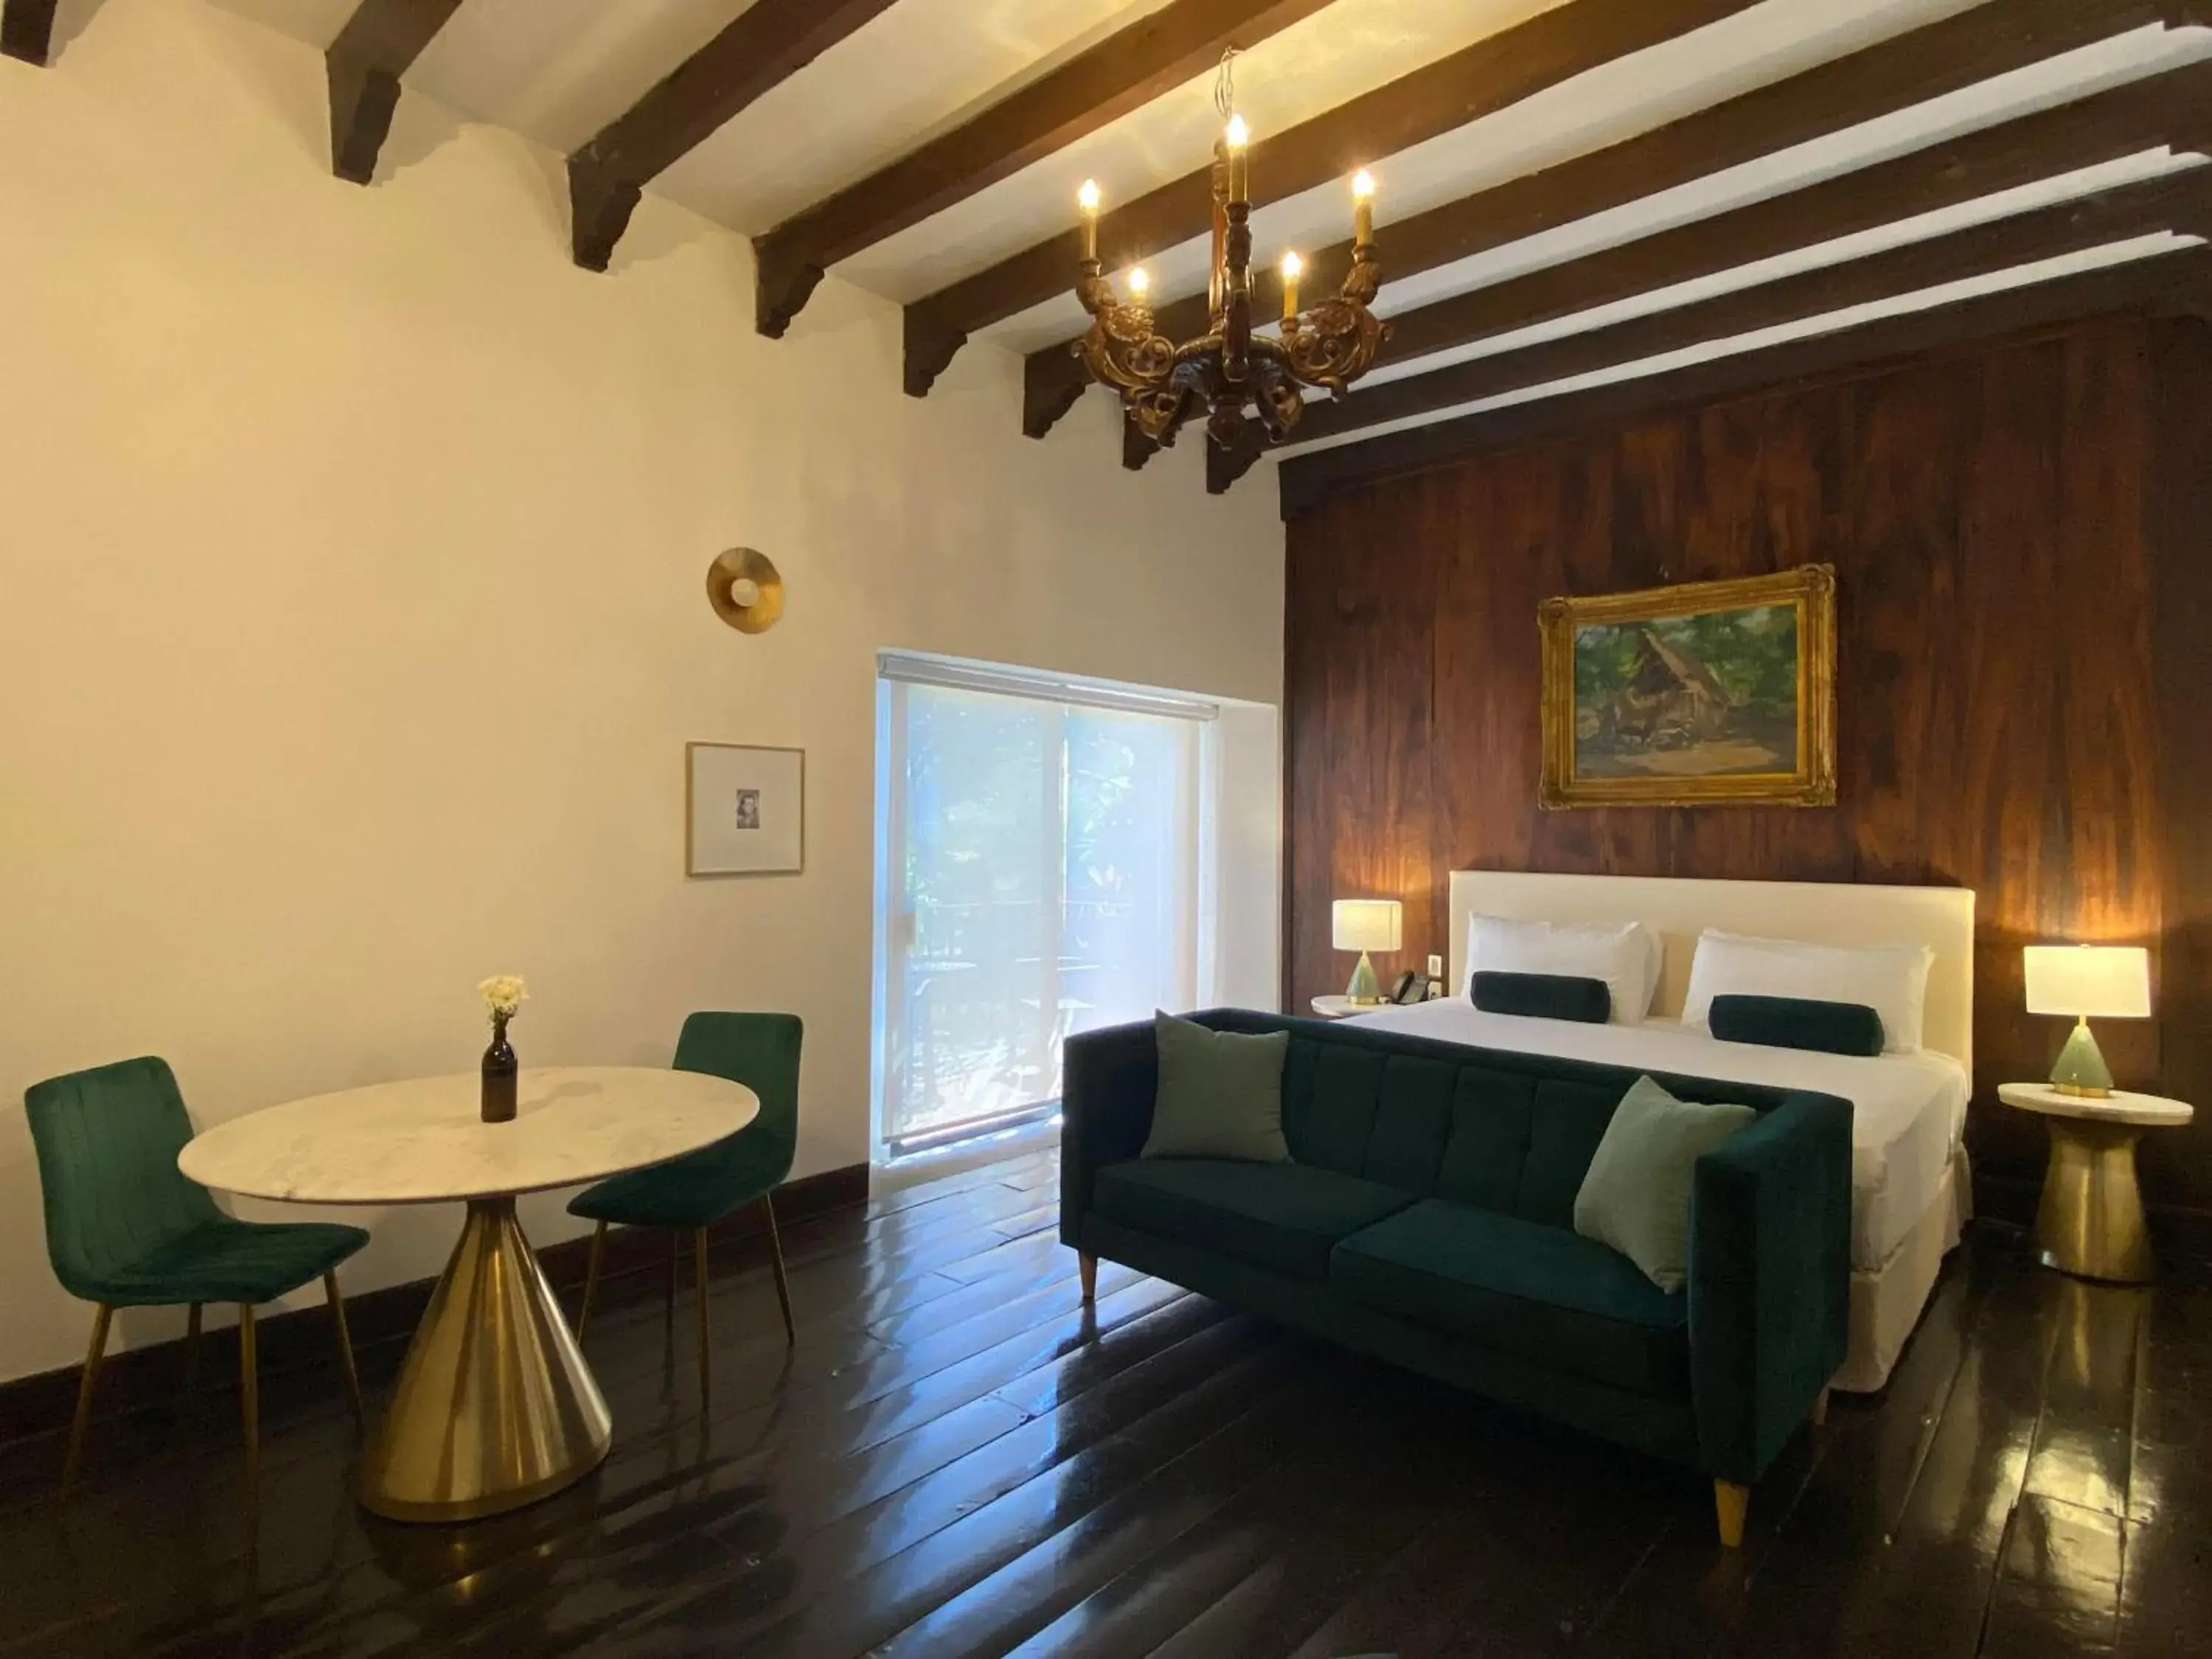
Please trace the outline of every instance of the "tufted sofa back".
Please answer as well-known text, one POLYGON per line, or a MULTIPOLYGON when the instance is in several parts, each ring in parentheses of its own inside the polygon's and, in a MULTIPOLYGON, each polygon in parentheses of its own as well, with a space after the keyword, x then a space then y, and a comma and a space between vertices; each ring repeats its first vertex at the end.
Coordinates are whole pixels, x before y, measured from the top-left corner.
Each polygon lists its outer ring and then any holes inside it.
MULTIPOLYGON (((1218 1010, 1192 1016, 1212 1029, 1243 1032, 1291 1031, 1284 1078, 1285 1134, 1295 1161, 1547 1224, 1571 1227, 1574 1200, 1615 1108, 1642 1073, 1635 1069, 1456 1045, 1358 1026, 1237 1010, 1218 1010)), ((1784 1090, 1656 1074, 1656 1080, 1690 1099, 1743 1103, 1765 1112, 1787 1097, 1784 1090)))

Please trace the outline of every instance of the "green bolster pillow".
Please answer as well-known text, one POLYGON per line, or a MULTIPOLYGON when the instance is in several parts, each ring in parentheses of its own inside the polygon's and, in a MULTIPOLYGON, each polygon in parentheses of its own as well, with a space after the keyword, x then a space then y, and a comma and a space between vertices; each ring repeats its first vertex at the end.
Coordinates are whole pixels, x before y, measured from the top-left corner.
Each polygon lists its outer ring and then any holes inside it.
POLYGON ((1597 1024, 1608 1023, 1611 1011, 1611 993, 1605 981, 1597 978, 1501 971, 1478 971, 1472 975, 1471 998, 1477 1009, 1486 1012, 1597 1024))
POLYGON ((1725 1041, 1856 1056, 1879 1056, 1885 1049, 1886 1032, 1878 1011, 1863 1005, 1817 1000, 1722 994, 1712 998, 1707 1023, 1712 1036, 1725 1041))

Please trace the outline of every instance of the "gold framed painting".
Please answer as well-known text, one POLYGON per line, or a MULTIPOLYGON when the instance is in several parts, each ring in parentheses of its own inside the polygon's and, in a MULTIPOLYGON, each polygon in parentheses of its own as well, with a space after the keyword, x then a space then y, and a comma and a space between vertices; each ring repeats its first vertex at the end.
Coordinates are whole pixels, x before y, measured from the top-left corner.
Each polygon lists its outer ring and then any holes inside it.
POLYGON ((1816 563, 1776 574, 1583 599, 1552 598, 1540 605, 1542 760, 1540 805, 1547 809, 1632 805, 1758 804, 1821 807, 1836 802, 1835 574, 1832 566, 1816 563))

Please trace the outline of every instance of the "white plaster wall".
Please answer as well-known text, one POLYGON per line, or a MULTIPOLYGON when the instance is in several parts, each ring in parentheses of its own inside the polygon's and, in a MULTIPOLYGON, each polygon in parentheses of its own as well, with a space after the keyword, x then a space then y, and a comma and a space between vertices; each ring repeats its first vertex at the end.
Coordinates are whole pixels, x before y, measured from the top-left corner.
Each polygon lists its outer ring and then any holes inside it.
MULTIPOLYGON (((377 184, 362 190, 330 176, 320 55, 200 0, 106 0, 46 70, 0 58, 0 1378, 75 1361, 88 1322, 47 1269, 22 1088, 46 1075, 147 1051, 170 1058, 203 1124, 303 1093, 471 1066, 483 1041, 472 986, 492 971, 527 975, 533 998, 515 1033, 525 1062, 665 1063, 684 1012, 700 1006, 790 1008, 808 1023, 799 1174, 867 1155, 874 652, 903 646, 1276 703, 1281 682, 1281 535, 1265 477, 1209 500, 1195 442, 1127 474, 1105 400, 1087 401, 1043 444, 1018 434, 1018 360, 971 346, 925 402, 899 392, 897 310, 833 280, 781 343, 752 332, 750 250, 742 240, 648 195, 609 276, 572 266, 559 156, 404 97, 377 184), (809 758, 807 872, 793 878, 687 882, 683 872, 683 744, 690 738, 804 745, 809 758), (740 542, 769 550, 789 584, 787 620, 757 639, 726 629, 703 602, 703 569, 717 550, 740 542)), ((371 1214, 376 1240, 348 1274, 356 1289, 436 1271, 454 1218, 440 1210, 371 1214)), ((118 1321, 131 1344, 172 1334, 180 1320, 149 1311, 118 1321)), ((569 1231, 555 1201, 525 1212, 540 1243, 569 1231)), ((1239 897, 1273 938, 1272 894, 1239 897)), ((1243 964, 1243 982, 1273 988, 1273 960, 1243 964)))

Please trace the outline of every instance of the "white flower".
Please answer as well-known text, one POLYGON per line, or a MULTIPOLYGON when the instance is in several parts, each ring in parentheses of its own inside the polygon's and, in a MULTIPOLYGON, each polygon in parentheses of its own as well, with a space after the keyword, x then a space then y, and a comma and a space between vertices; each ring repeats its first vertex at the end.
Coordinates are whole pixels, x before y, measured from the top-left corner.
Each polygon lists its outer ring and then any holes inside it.
POLYGON ((507 975, 491 977, 481 981, 478 988, 489 1013, 512 1018, 517 1012, 521 1003, 527 1000, 526 982, 520 976, 507 975))

